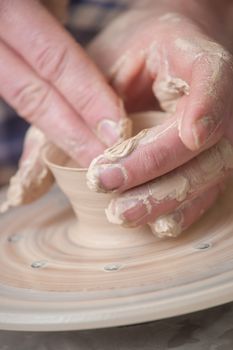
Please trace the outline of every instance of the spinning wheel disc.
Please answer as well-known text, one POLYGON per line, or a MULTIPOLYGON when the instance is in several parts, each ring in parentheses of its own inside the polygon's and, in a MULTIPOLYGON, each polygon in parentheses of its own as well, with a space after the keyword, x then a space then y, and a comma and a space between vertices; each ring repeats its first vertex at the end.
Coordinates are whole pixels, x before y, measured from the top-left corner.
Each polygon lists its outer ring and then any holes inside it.
POLYGON ((139 247, 116 249, 87 248, 79 245, 75 239, 75 232, 70 229, 75 220, 71 209, 63 194, 56 188, 37 203, 11 211, 0 218, 0 328, 16 330, 61 330, 86 329, 130 324, 154 320, 186 313, 221 304, 233 300, 233 182, 219 201, 199 222, 177 239, 158 240, 139 247))

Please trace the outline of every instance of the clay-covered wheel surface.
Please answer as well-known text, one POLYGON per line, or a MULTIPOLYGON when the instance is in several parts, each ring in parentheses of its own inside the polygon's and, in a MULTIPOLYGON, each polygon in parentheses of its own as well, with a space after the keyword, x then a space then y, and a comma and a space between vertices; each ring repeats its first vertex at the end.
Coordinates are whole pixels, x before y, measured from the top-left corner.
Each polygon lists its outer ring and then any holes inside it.
MULTIPOLYGON (((62 330, 87 329, 132 324, 174 316, 214 306, 233 300, 233 182, 214 207, 196 224, 177 239, 158 240, 137 247, 118 249, 97 249, 81 246, 77 241, 74 228, 75 218, 68 202, 62 193, 56 188, 36 203, 13 210, 1 216, 0 227, 0 328, 16 330, 62 330)), ((1 193, 1 201, 5 193, 1 193)))

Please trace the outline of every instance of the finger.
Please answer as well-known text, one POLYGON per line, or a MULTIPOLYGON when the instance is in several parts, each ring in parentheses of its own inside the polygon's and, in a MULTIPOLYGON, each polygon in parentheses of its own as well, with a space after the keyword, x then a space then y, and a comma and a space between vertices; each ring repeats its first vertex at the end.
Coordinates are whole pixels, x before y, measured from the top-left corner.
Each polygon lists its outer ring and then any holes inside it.
POLYGON ((226 76, 227 71, 224 63, 218 74, 213 75, 213 58, 221 63, 220 55, 211 56, 212 50, 203 51, 202 46, 196 48, 195 52, 185 56, 185 61, 180 60, 181 53, 178 47, 173 43, 169 52, 160 51, 157 45, 151 47, 147 59, 148 70, 155 79, 153 87, 154 92, 163 107, 173 113, 173 118, 162 126, 141 134, 123 144, 105 152, 104 156, 93 162, 88 173, 88 181, 92 189, 106 191, 116 190, 121 192, 139 185, 164 174, 187 162, 202 151, 215 144, 222 136, 226 121, 233 112, 232 99, 227 96, 227 87, 232 91, 229 85, 233 80, 226 76), (206 131, 211 133, 211 138, 204 134, 203 130, 196 132, 193 123, 194 118, 199 118, 198 124, 206 124, 206 131), (191 146, 194 134, 196 141, 196 146, 191 146), (210 88, 215 89, 212 95, 210 88), (202 58, 194 60, 196 56, 202 58), (211 59, 209 62, 206 58, 211 59), (198 141, 200 132, 200 140, 198 141))
POLYGON ((148 223, 154 235, 160 238, 172 237, 174 238, 178 236, 185 230, 198 220, 216 201, 220 192, 219 188, 220 187, 216 186, 201 194, 197 197, 180 205, 173 211, 169 213, 156 218, 154 222, 148 223))
POLYGON ((85 123, 78 117, 75 112, 55 90, 46 82, 40 79, 26 64, 23 60, 12 52, 5 44, 0 41, 0 79, 1 83, 0 90, 0 94, 18 113, 31 123, 39 127, 47 136, 51 140, 69 154, 73 158, 77 160, 81 166, 88 166, 91 160, 99 154, 103 152, 104 147, 87 127, 85 123))
POLYGON ((110 146, 120 139, 124 139, 128 131, 126 124, 125 112, 121 101, 106 82, 101 74, 79 45, 75 41, 49 13, 38 1, 25 0, 21 1, 14 0, 9 2, 5 2, 0 13, 0 28, 1 38, 27 61, 41 78, 45 79, 57 89, 70 104, 77 114, 81 116, 92 130, 97 134, 106 145, 110 146))
POLYGON ((138 226, 153 221, 158 217, 175 210, 180 203, 184 201, 193 199, 203 192, 214 186, 223 180, 233 170, 233 147, 226 139, 222 139, 219 143, 190 161, 179 168, 155 180, 131 190, 130 190, 115 198, 111 201, 106 211, 109 221, 127 226, 138 226))
POLYGON ((51 173, 44 163, 41 158, 41 152, 47 141, 43 133, 34 127, 30 127, 25 137, 23 153, 19 164, 19 168, 15 175, 10 180, 9 188, 7 189, 6 200, 1 206, 0 211, 4 212, 11 207, 15 207, 21 205, 30 203, 39 198, 49 190, 53 183, 53 177, 51 173))
POLYGON ((151 88, 153 82, 153 78, 149 75, 146 66, 146 56, 144 50, 135 51, 131 50, 123 54, 114 64, 108 72, 108 77, 111 84, 116 92, 123 98, 126 108, 129 113, 134 113, 139 111, 152 110, 159 110, 159 106, 151 88))
MULTIPOLYGON (((119 52, 109 53, 107 58, 104 57, 105 48, 104 43, 106 39, 104 40, 97 40, 90 46, 89 51, 95 61, 104 73, 116 92, 121 96, 124 101, 125 106, 128 113, 133 113, 148 110, 158 110, 159 108, 158 102, 155 97, 151 88, 154 78, 148 73, 146 65, 146 55, 144 49, 132 48, 123 52, 118 58, 119 52)), ((122 51, 122 48, 116 51, 122 51)))
MULTIPOLYGON (((233 84, 232 57, 224 48, 200 36, 199 41, 196 42, 190 38, 171 40, 171 44, 165 55, 163 51, 158 55, 157 64, 148 64, 148 69, 153 73, 153 69, 157 72, 156 79, 153 85, 153 90, 161 105, 164 109, 173 112, 178 121, 179 132, 179 136, 186 147, 191 150, 195 151, 199 151, 204 148, 208 148, 218 142, 222 136, 228 120, 233 112, 233 106, 232 99, 228 94, 232 92, 233 84)), ((191 32, 189 35, 196 34, 191 32)))
POLYGON ((222 136, 227 123, 233 112, 233 100, 232 96, 233 86, 233 61, 231 56, 221 48, 216 48, 216 53, 206 53, 200 54, 194 63, 193 68, 189 94, 186 103, 180 123, 180 135, 181 139, 188 148, 192 150, 197 150, 206 145, 212 143, 216 143, 222 136))
MULTIPOLYGON (((147 24, 147 29, 138 33, 138 28, 135 28, 135 32, 128 32, 128 26, 126 26, 126 34, 121 37, 122 28, 127 20, 129 23, 132 19, 126 15, 101 34, 95 38, 89 47, 89 51, 97 63, 109 78, 114 87, 124 98, 127 107, 130 112, 135 112, 135 105, 138 110, 146 110, 151 109, 156 106, 158 110, 158 100, 162 109, 174 113, 177 102, 183 95, 188 93, 189 87, 185 80, 189 78, 190 72, 190 59, 187 70, 187 63, 184 64, 183 57, 180 59, 181 54, 176 52, 173 47, 174 35, 174 23, 170 23, 169 31, 165 21, 153 21, 147 24), (110 38, 113 38, 115 32, 120 32, 119 37, 120 45, 109 45, 110 38), (108 47, 108 53, 107 57, 102 53, 106 51, 108 47), (168 42, 170 46, 167 48, 168 42)), ((178 37, 184 34, 179 32, 178 37)), ((134 21, 131 26, 136 26, 134 21)))
MULTIPOLYGON (((103 192, 117 191, 121 192, 147 182, 172 170, 194 157, 197 153, 191 151, 186 148, 179 137, 177 121, 174 117, 168 119, 164 118, 165 122, 162 124, 142 131, 134 137, 127 140, 109 149, 105 150, 104 154, 92 161, 87 174, 88 186, 93 190, 103 192)), ((147 115, 145 113, 145 123, 147 119, 147 115)), ((142 122, 144 116, 142 112, 142 122)))
MULTIPOLYGON (((91 187, 104 191, 117 190, 121 192, 169 172, 194 157, 203 150, 208 148, 217 142, 221 137, 228 121, 233 112, 233 99, 227 96, 226 90, 232 91, 233 77, 229 79, 225 62, 219 73, 213 76, 213 62, 206 62, 206 56, 209 60, 212 56, 208 53, 195 63, 193 70, 188 71, 187 66, 182 70, 178 63, 173 61, 173 67, 168 68, 164 63, 159 69, 159 73, 154 84, 154 90, 161 103, 169 110, 175 110, 172 119, 161 127, 140 134, 133 139, 127 141, 123 144, 106 151, 104 156, 93 162, 90 171, 95 175, 88 179, 96 184, 91 187), (169 70, 177 71, 182 71, 182 79, 169 76, 169 70), (183 78, 189 79, 190 72, 192 72, 191 88, 189 96, 183 95, 189 93, 188 86, 183 78), (197 143, 194 148, 194 141, 197 143), (137 165, 137 171, 134 170, 137 165)), ((219 60, 219 56, 214 56, 214 60, 219 60)))

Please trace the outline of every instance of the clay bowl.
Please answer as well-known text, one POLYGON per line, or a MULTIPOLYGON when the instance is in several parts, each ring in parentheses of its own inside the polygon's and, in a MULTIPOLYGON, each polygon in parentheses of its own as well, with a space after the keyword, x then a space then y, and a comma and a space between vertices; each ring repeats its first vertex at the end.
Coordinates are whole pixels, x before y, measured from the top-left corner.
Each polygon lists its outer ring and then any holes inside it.
MULTIPOLYGON (((95 193, 88 188, 86 184, 86 177, 87 169, 81 168, 58 148, 53 145, 49 145, 44 151, 43 158, 53 174, 59 187, 68 198, 70 202, 75 214, 78 219, 76 223, 71 229, 78 244, 86 247, 113 248, 134 247, 143 245, 151 242, 156 239, 147 226, 136 228, 126 228, 109 223, 106 217, 105 211, 110 201, 114 196, 114 194, 109 194, 95 193)), ((166 118, 166 114, 162 113, 156 113, 148 112, 144 115, 136 114, 132 117, 133 125, 133 136, 144 129, 160 124, 166 118)))

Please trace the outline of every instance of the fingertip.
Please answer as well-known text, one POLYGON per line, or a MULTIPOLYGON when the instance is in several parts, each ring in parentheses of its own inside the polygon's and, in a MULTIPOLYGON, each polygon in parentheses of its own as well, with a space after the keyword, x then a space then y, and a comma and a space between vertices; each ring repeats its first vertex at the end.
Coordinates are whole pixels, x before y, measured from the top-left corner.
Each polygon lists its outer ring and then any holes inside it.
POLYGON ((130 119, 124 116, 119 119, 121 120, 115 121, 111 119, 104 119, 100 120, 97 126, 97 135, 100 140, 107 146, 110 147, 119 142, 121 142, 130 137, 132 133, 132 123, 130 119))
POLYGON ((114 192, 122 186, 125 182, 127 178, 127 174, 124 168, 119 164, 104 164, 106 163, 101 164, 101 160, 105 158, 100 155, 100 157, 95 158, 91 163, 88 169, 87 176, 87 184, 90 189, 94 191, 99 192, 109 193, 114 192))
POLYGON ((223 134, 226 120, 228 119, 231 114, 232 109, 229 102, 229 91, 232 87, 231 86, 229 75, 225 68, 225 65, 218 55, 214 56, 207 54, 202 54, 194 63, 192 69, 192 75, 190 85, 190 92, 185 104, 183 117, 180 123, 179 135, 186 147, 193 151, 199 151, 200 149, 207 148, 219 141, 223 134))
POLYGON ((136 227, 142 225, 142 220, 149 215, 150 211, 149 204, 148 206, 148 201, 145 201, 131 197, 123 196, 124 197, 113 198, 105 211, 108 221, 112 223, 120 225, 124 227, 136 227))
POLYGON ((202 217, 210 207, 214 204, 218 197, 220 193, 220 189, 222 185, 218 185, 213 187, 199 195, 199 196, 192 199, 184 202, 173 211, 167 214, 159 216, 154 221, 149 223, 151 230, 154 235, 159 238, 176 238, 186 230, 194 223, 202 217))
POLYGON ((179 132, 179 136, 181 140, 186 147, 192 151, 198 151, 204 148, 210 147, 212 145, 218 142, 220 138, 223 134, 223 121, 221 117, 217 117, 212 115, 207 115, 194 119, 189 118, 186 113, 178 125, 179 132))
POLYGON ((80 145, 77 139, 73 145, 73 147, 67 146, 67 141, 65 144, 57 145, 61 148, 64 149, 69 156, 76 161, 77 161, 80 167, 86 168, 90 167, 91 163, 96 159, 103 153, 105 148, 98 140, 90 139, 88 143, 88 140, 85 145, 80 145))
POLYGON ((170 214, 164 215, 161 216, 156 219, 155 222, 151 223, 148 224, 152 232, 156 237, 161 238, 171 237, 173 238, 177 237, 181 234, 182 230, 183 217, 182 212, 177 210, 170 214))

